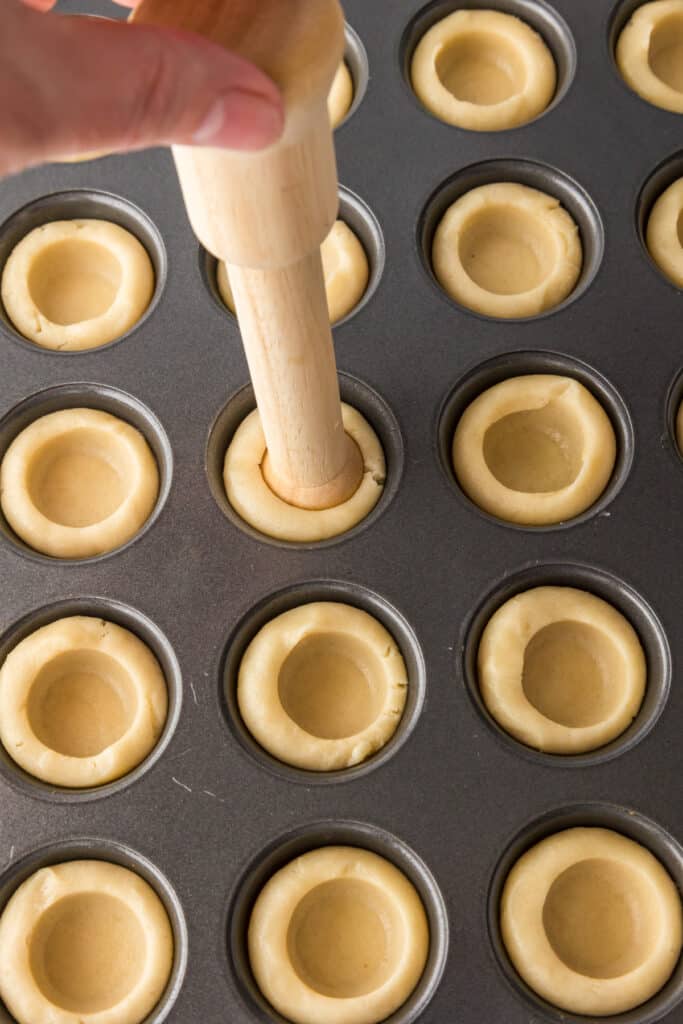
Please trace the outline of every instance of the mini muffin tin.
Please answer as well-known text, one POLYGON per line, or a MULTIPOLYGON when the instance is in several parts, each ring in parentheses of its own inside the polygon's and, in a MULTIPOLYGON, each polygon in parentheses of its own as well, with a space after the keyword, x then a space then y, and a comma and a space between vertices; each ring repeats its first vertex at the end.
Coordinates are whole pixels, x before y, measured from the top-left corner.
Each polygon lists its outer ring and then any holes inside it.
MULTIPOLYGON (((71 354, 45 351, 17 336, 3 314, 0 324, 0 453, 37 414, 84 404, 119 414, 144 432, 160 464, 161 488, 156 510, 141 534, 116 552, 81 562, 57 561, 30 551, 0 523, 0 657, 38 626, 67 614, 96 614, 134 630, 158 656, 170 687, 169 719, 155 752, 129 776, 96 790, 60 791, 28 777, 5 754, 0 760, 0 906, 27 875, 44 864, 88 855, 133 867, 154 886, 169 910, 177 946, 168 990, 145 1024, 271 1024, 282 1020, 260 997, 249 971, 244 935, 251 905, 266 877, 297 854, 326 843, 358 844, 391 858, 415 882, 428 910, 432 941, 427 971, 409 1001, 390 1018, 392 1024, 465 1024, 581 1021, 542 1002, 517 978, 500 941, 496 906, 507 870, 524 848, 553 831, 580 824, 612 827, 650 847, 683 887, 682 684, 683 531, 683 465, 672 426, 683 391, 681 296, 654 266, 643 245, 643 225, 655 197, 683 171, 680 117, 646 104, 621 81, 612 56, 613 40, 637 3, 602 0, 438 0, 424 7, 419 0, 346 0, 347 55, 360 99, 336 135, 343 215, 360 234, 370 258, 372 283, 366 302, 333 330, 343 395, 367 417, 384 443, 388 474, 384 495, 368 519, 346 535, 315 545, 276 544, 243 524, 226 503, 221 477, 225 444, 254 401, 236 322, 215 297, 214 265, 190 231, 169 152, 156 150, 80 164, 52 164, 0 182, 0 264, 21 235, 47 218, 107 217, 131 229, 146 245, 158 274, 155 296, 146 316, 127 336, 98 350, 71 354), (406 659, 411 684, 405 716, 388 746, 366 764, 327 776, 287 768, 257 747, 237 717, 234 687, 240 653, 263 622, 297 603, 324 599, 348 601, 376 615, 392 632, 406 659), (650 683, 642 710, 630 729, 604 749, 573 758, 532 752, 501 732, 480 702, 475 673, 477 640, 490 613, 513 593, 542 583, 584 587, 613 603, 636 627, 647 656, 650 683), (504 524, 481 512, 460 492, 449 462, 450 437, 459 413, 478 392, 509 375, 555 371, 577 377, 600 399, 615 425, 619 451, 612 481, 593 509, 559 527, 521 528, 504 524), (562 307, 525 321, 495 321, 460 308, 441 291, 428 265, 434 225, 447 205, 466 189, 497 179, 521 181, 557 195, 579 223, 585 252, 582 279, 562 307), (491 6, 523 17, 543 34, 558 64, 558 97, 535 122, 506 132, 476 134, 445 125, 423 110, 407 81, 412 46, 432 22, 461 6, 491 6)), ((611 1019, 621 1024, 683 1021, 683 963, 649 1003, 611 1019)), ((59 9, 123 16, 111 3, 65 0, 59 9)))

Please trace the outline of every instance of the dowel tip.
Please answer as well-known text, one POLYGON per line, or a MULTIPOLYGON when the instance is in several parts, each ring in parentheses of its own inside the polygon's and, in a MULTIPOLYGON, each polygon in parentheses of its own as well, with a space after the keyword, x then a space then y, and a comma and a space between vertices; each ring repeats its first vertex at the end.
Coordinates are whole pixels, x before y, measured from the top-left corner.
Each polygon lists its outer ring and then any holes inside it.
POLYGON ((349 435, 345 434, 347 451, 347 457, 343 468, 333 479, 317 487, 305 487, 275 477, 267 451, 261 464, 261 471, 268 486, 275 494, 290 505, 310 510, 323 510, 343 504, 356 492, 362 480, 364 470, 362 454, 358 446, 349 435))

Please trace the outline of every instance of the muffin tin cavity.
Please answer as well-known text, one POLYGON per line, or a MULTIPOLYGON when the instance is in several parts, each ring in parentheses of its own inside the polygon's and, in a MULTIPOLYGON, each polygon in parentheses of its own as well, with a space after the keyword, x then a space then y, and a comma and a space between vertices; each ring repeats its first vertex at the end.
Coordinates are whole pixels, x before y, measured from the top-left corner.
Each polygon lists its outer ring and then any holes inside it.
MULTIPOLYGON (((57 229, 48 226, 49 244, 42 243, 30 260, 24 280, 25 290, 38 311, 52 326, 45 332, 47 341, 42 345, 39 332, 31 341, 17 329, 7 309, 0 302, 0 324, 10 336, 33 349, 61 354, 103 348, 126 338, 152 315, 164 288, 167 270, 166 250, 157 228, 142 210, 121 197, 95 190, 76 189, 47 195, 24 206, 11 215, 0 228, 0 274, 4 270, 15 247, 33 231, 56 222, 77 222, 66 226, 62 237, 51 237, 57 229), (113 248, 102 229, 76 226, 87 221, 107 221, 129 233, 144 249, 154 269, 149 291, 142 294, 138 270, 123 271, 119 256, 126 253, 125 239, 116 229, 113 248), (115 323, 124 323, 125 318, 117 315, 106 341, 85 337, 91 325, 102 323, 125 298, 124 293, 139 304, 140 315, 129 319, 121 334, 117 336, 115 323), (72 339, 61 337, 70 325, 77 327, 72 339)), ((132 253, 136 263, 145 264, 145 254, 138 251, 132 253)))
POLYGON ((424 106, 413 90, 413 59, 419 43, 433 27, 458 11, 492 12, 496 15, 509 15, 525 24, 516 28, 513 39, 501 34, 505 23, 496 18, 498 29, 494 31, 493 22, 483 32, 472 23, 472 31, 454 33, 446 46, 442 47, 434 64, 435 78, 446 91, 441 119, 445 121, 452 119, 442 115, 455 107, 447 98, 454 97, 459 111, 458 127, 479 130, 506 130, 535 120, 559 104, 571 84, 576 69, 576 50, 570 30, 557 11, 543 1, 511 0, 489 3, 484 0, 434 0, 419 11, 404 30, 400 46, 400 59, 404 77, 413 98, 423 109, 439 118, 439 113, 424 106), (535 105, 527 106, 524 96, 529 87, 526 59, 527 27, 540 37, 541 47, 546 46, 555 68, 547 70, 551 79, 535 105))
MULTIPOLYGON (((671 682, 671 657, 667 639, 659 619, 644 598, 623 581, 600 569, 578 564, 549 564, 527 568, 509 577, 487 594, 465 628, 463 636, 462 672, 469 695, 476 709, 498 738, 510 751, 547 766, 571 767, 601 764, 630 750, 650 732, 665 707, 671 682), (478 660, 482 636, 493 615, 510 599, 539 587, 570 587, 602 599, 623 616, 635 632, 645 658, 645 692, 632 720, 621 732, 595 749, 574 753, 549 753, 535 750, 516 739, 500 725, 488 709, 481 692, 478 660)), ((583 652, 592 650, 601 661, 603 673, 615 657, 607 634, 600 633, 595 623, 579 636, 567 636, 567 628, 577 625, 569 621, 561 621, 534 635, 525 652, 523 681, 526 698, 550 726, 554 723, 576 730, 596 726, 599 733, 601 723, 613 716, 620 695, 602 685, 598 699, 586 686, 587 675, 583 674, 570 683, 563 677, 563 689, 570 684, 576 690, 568 715, 565 702, 552 702, 552 673, 543 672, 543 686, 538 687, 539 663, 546 657, 556 664, 560 645, 566 649, 567 642, 581 646, 583 652), (547 647, 544 652, 538 645, 544 641, 547 647)), ((575 731, 572 742, 580 742, 575 731)))
POLYGON ((387 1024, 409 1024, 419 1018, 437 988, 444 967, 448 944, 448 929, 445 905, 436 883, 427 867, 412 850, 397 838, 373 826, 354 822, 325 822, 311 824, 274 841, 247 870, 235 890, 228 916, 228 944, 230 963, 241 996, 250 1013, 274 1024, 280 1024, 284 1020, 265 1000, 259 990, 251 970, 247 945, 247 934, 252 910, 257 898, 267 881, 278 871, 297 857, 320 848, 334 846, 356 847, 382 856, 402 872, 417 891, 426 913, 429 930, 429 950, 426 964, 419 981, 407 1000, 386 1019, 387 1024))
MULTIPOLYGON (((620 397, 610 384, 593 369, 578 361, 555 353, 538 351, 512 353, 489 360, 473 369, 460 380, 442 406, 438 429, 438 446, 442 467, 459 495, 480 514, 513 529, 537 530, 562 529, 602 512, 617 494, 628 476, 633 456, 633 429, 629 413, 620 397), (562 521, 540 520, 524 522, 520 517, 498 518, 474 503, 459 484, 453 465, 453 438, 463 415, 475 399, 496 385, 513 378, 537 375, 571 378, 583 385, 607 415, 616 440, 616 454, 611 475, 592 505, 584 511, 562 521)), ((574 416, 558 410, 559 417, 552 428, 562 434, 565 444, 560 457, 543 432, 545 409, 513 414, 497 420, 486 432, 482 451, 490 471, 501 484, 501 498, 509 491, 513 497, 517 488, 540 487, 529 480, 529 464, 516 465, 515 456, 521 442, 534 438, 534 431, 540 431, 542 444, 549 449, 542 467, 542 474, 553 473, 554 486, 570 486, 579 469, 571 454, 577 426, 574 416), (503 458, 507 446, 509 458, 503 458)), ((502 517, 503 506, 497 514, 502 517)))
POLYGON ((367 54, 364 45, 356 31, 347 23, 345 27, 345 43, 344 62, 350 74, 353 90, 351 102, 349 107, 337 128, 342 127, 357 110, 365 95, 369 80, 369 66, 367 54))
MULTIPOLYGON (((370 209, 358 195, 341 185, 339 191, 339 208, 338 217, 353 233, 364 251, 368 266, 368 279, 360 297, 353 307, 333 322, 332 327, 337 328, 358 314, 371 299, 378 287, 385 265, 385 246, 382 231, 378 221, 370 209)), ((234 317, 234 312, 223 299, 221 287, 219 283, 219 263, 207 250, 200 248, 199 252, 200 272, 206 287, 223 314, 234 317)), ((228 278, 223 267, 220 274, 224 282, 228 278)))
MULTIPOLYGON (((222 662, 219 697, 221 707, 233 736, 258 763, 286 780, 303 782, 307 785, 332 783, 362 777, 394 756, 408 739, 418 720, 425 694, 425 668, 420 646, 414 633, 399 611, 378 595, 350 583, 327 581, 313 581, 292 586, 261 601, 244 616, 229 637, 222 662), (407 680, 404 703, 396 726, 385 743, 376 751, 364 754, 366 759, 350 767, 336 770, 312 771, 284 763, 259 744, 245 724, 238 703, 238 678, 244 653, 260 630, 279 615, 315 602, 333 602, 366 612, 385 628, 397 646, 405 665, 407 680)), ((311 721, 312 712, 307 701, 303 706, 297 698, 296 660, 306 655, 305 641, 290 653, 281 670, 279 688, 282 704, 299 726, 315 737, 338 732, 338 718, 311 721)), ((356 705, 361 717, 353 723, 366 729, 375 715, 371 693, 365 685, 357 695, 363 699, 356 705)))
POLYGON ((628 86, 644 100, 656 107, 676 113, 683 113, 683 2, 679 0, 651 0, 645 3, 626 0, 616 11, 611 21, 610 40, 618 72, 628 86))
MULTIPOLYGON (((33 732, 48 751, 64 755, 72 768, 74 759, 83 758, 87 761, 101 753, 109 757, 105 748, 120 739, 132 725, 135 696, 129 675, 113 658, 80 650, 52 659, 35 678, 28 697, 28 722, 33 732), (88 700, 80 700, 78 686, 88 685, 88 700), (113 677, 117 686, 113 688, 106 683, 113 677), (86 729, 81 728, 84 714, 86 729)), ((155 624, 139 612, 122 604, 97 598, 65 600, 36 610, 13 625, 0 638, 0 670, 8 656, 21 642, 39 629, 62 620, 83 616, 102 625, 111 623, 126 630, 143 643, 156 660, 163 676, 166 694, 166 713, 159 735, 147 754, 121 776, 97 785, 62 786, 28 774, 0 743, 0 772, 9 782, 29 796, 60 802, 88 801, 117 792, 140 779, 159 759, 170 741, 178 721, 182 698, 182 685, 179 666, 168 640, 155 624)))
MULTIPOLYGON (((606 857, 585 858, 582 853, 574 867, 570 865, 548 888, 542 912, 542 927, 547 941, 555 956, 594 993, 600 988, 612 989, 619 999, 636 979, 627 972, 637 971, 651 953, 664 919, 659 906, 655 914, 650 880, 644 878, 642 862, 633 867, 618 858, 606 857), (611 913, 604 909, 587 939, 596 937, 598 931, 601 942, 597 947, 579 938, 590 915, 577 918, 578 931, 573 932, 566 927, 573 908, 594 908, 596 884, 600 892, 600 908, 611 906, 611 913)), ((584 1016, 560 1010, 535 993, 519 976, 508 954, 501 932, 501 906, 509 873, 525 853, 547 838, 572 830, 597 829, 603 838, 605 829, 617 834, 617 848, 622 837, 637 843, 656 858, 656 863, 644 856, 645 867, 651 866, 675 904, 683 882, 683 849, 658 825, 636 811, 609 804, 576 804, 550 812, 528 825, 511 840, 493 872, 488 899, 488 931, 497 962, 510 985, 531 1011, 552 1022, 585 1020, 584 1016)), ((665 965, 660 989, 635 1009, 613 1012, 608 1019, 615 1024, 650 1024, 668 1014, 683 998, 683 964, 680 959, 666 981, 671 964, 665 965)), ((634 850, 625 844, 626 857, 634 850)), ((676 912, 672 915, 675 932, 676 912)))
MULTIPOLYGON (((91 383, 75 383, 56 386, 37 393, 15 406, 0 421, 0 462, 4 459, 13 442, 29 427, 33 428, 41 418, 70 410, 92 410, 115 417, 139 432, 132 440, 140 447, 140 434, 146 443, 141 449, 147 460, 153 456, 157 471, 156 500, 149 485, 144 487, 144 515, 137 498, 123 486, 127 482, 137 487, 138 471, 131 473, 129 464, 132 457, 111 419, 91 416, 62 433, 58 431, 34 456, 19 495, 32 520, 35 514, 50 525, 50 536, 54 542, 42 555, 26 542, 12 529, 5 515, 0 516, 0 529, 17 547, 35 557, 56 557, 60 564, 71 561, 105 557, 127 546, 149 529, 161 511, 169 491, 172 473, 172 455, 169 442, 161 425, 152 412, 130 395, 107 386, 91 383), (89 534, 106 528, 108 518, 115 515, 128 502, 133 502, 140 526, 132 534, 117 533, 113 548, 108 548, 105 536, 89 539, 89 534), (91 482, 88 492, 74 486, 75 471, 91 482), (56 554, 62 534, 67 545, 62 556, 56 554)), ((43 423, 61 422, 61 418, 43 423)), ((10 497, 6 489, 4 501, 10 497)))
MULTIPOLYGON (((556 169, 526 160, 495 159, 467 167, 451 176, 434 191, 425 205, 418 221, 418 244, 424 268, 440 292, 461 309, 495 320, 524 320, 546 316, 565 308, 584 293, 597 273, 604 249, 604 235, 601 219, 593 202, 578 184, 556 169), (444 218, 453 205, 475 189, 499 184, 525 186, 559 202, 564 212, 562 227, 567 223, 567 240, 571 239, 567 217, 577 226, 581 250, 581 268, 569 275, 569 268, 577 266, 575 255, 568 253, 567 275, 561 289, 555 281, 556 270, 548 271, 557 241, 539 217, 530 220, 528 211, 507 206, 504 231, 498 214, 479 207, 465 225, 453 257, 460 263, 463 279, 474 300, 464 296, 457 302, 444 289, 434 265, 434 245, 445 229, 444 218), (515 268, 514 280, 502 285, 493 280, 487 265, 487 246, 502 246, 509 265, 515 268), (549 288, 547 309, 538 300, 549 288), (479 299, 487 299, 485 307, 479 299)), ((557 209, 551 212, 555 218, 562 211, 557 209)))
MULTIPOLYGON (((104 938, 110 942, 120 938, 127 948, 141 953, 145 946, 155 947, 143 933, 138 918, 116 896, 89 892, 84 894, 63 897, 45 912, 34 934, 29 962, 44 997, 57 1003, 62 1012, 87 1015, 96 1013, 111 1005, 112 988, 119 1003, 139 980, 143 969, 139 957, 115 957, 96 947, 104 938), (74 961, 74 949, 81 953, 74 961)), ((124 845, 96 838, 78 838, 37 849, 10 865, 0 877, 0 914, 18 888, 37 871, 75 861, 103 862, 132 871, 149 886, 160 901, 170 926, 173 947, 170 974, 159 999, 144 1019, 144 1024, 160 1024, 168 1017, 181 987, 187 964, 188 949, 187 932, 183 912, 177 895, 164 875, 147 859, 124 845)), ((14 1020, 0 1002, 0 1024, 17 1024, 14 1020)), ((111 1007, 112 1021, 122 1020, 119 1009, 111 1007)))
POLYGON ((342 402, 346 403, 361 414, 376 434, 384 454, 386 476, 379 499, 367 516, 351 529, 325 540, 299 543, 272 538, 256 530, 239 516, 228 500, 223 480, 225 456, 228 447, 237 429, 256 406, 251 385, 247 385, 231 397, 212 425, 207 443, 206 466, 210 489, 217 503, 229 520, 256 540, 288 548, 327 547, 353 536, 375 522, 387 507, 398 489, 403 467, 403 445, 399 427, 392 413, 381 397, 366 385, 350 376, 340 372, 339 381, 342 402))
POLYGON ((677 290, 683 289, 683 152, 677 152, 658 165, 642 186, 636 206, 636 227, 641 244, 648 259, 662 277, 677 290))

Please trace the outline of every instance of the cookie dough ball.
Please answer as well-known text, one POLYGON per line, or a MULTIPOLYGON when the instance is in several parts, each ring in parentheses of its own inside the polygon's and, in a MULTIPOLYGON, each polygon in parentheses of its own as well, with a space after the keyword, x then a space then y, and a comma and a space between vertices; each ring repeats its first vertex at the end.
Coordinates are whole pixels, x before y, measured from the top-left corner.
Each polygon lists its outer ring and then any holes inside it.
POLYGON ((659 197, 654 204, 648 220, 646 232, 646 243, 651 256, 665 276, 677 287, 683 289, 683 178, 679 178, 668 187, 659 197))
POLYGON ((370 425, 358 411, 342 402, 342 419, 345 431, 357 445, 363 458, 363 476, 358 488, 351 497, 339 505, 319 510, 305 509, 289 504, 273 492, 265 481, 261 468, 266 452, 266 445, 258 410, 249 414, 236 430, 227 450, 224 463, 223 480, 229 502, 242 519, 265 535, 281 540, 303 543, 311 543, 342 534, 354 527, 370 513, 381 497, 386 475, 384 454, 379 439, 370 425))
POLYGON ((429 929, 425 911, 416 889, 401 871, 383 857, 359 848, 329 846, 308 852, 285 866, 269 879, 256 900, 249 923, 248 942, 251 970, 263 995, 276 1010, 295 1024, 378 1024, 405 1002, 422 976, 429 950, 429 929))
POLYGON ((526 852, 514 865, 505 883, 500 906, 501 934, 510 959, 523 980, 545 1000, 570 1013, 599 1017, 626 1012, 650 999, 669 979, 681 951, 681 901, 674 883, 660 862, 646 848, 618 833, 600 828, 572 828, 548 837, 526 852))
POLYGON ((557 375, 529 375, 510 378, 484 391, 466 408, 455 430, 452 447, 453 466, 459 484, 472 501, 491 515, 512 523, 537 526, 563 522, 583 512, 596 502, 611 479, 616 457, 616 438, 611 422, 600 404, 578 380, 557 375))
POLYGON ((330 121, 333 129, 337 127, 342 123, 349 111, 353 100, 354 91, 353 80, 348 65, 342 60, 337 70, 328 97, 327 104, 330 121))
POLYGON ((110 551, 122 545, 140 530, 153 510, 159 492, 159 475, 156 461, 143 435, 128 423, 106 412, 87 408, 72 408, 41 416, 19 433, 9 446, 0 465, 0 503, 7 521, 17 535, 35 550, 57 558, 86 558, 110 551))
POLYGON ((144 314, 152 298, 155 285, 154 269, 147 251, 134 235, 117 224, 102 220, 87 220, 54 221, 33 229, 12 250, 2 273, 1 294, 6 313, 19 333, 41 347, 61 351, 76 351, 99 347, 120 337, 132 328, 144 314))
POLYGON ((629 87, 645 100, 658 107, 677 113, 683 113, 683 0, 655 0, 638 7, 620 34, 616 48, 616 61, 622 76, 629 87))
MULTIPOLYGON (((367 255, 357 236, 342 220, 337 220, 321 246, 321 253, 327 301, 331 324, 335 323, 349 314, 360 301, 367 287, 369 276, 369 267, 367 255)), ((217 267, 217 284, 219 292, 225 304, 234 314, 235 305, 226 265, 223 261, 219 261, 217 267)))
POLYGON ((462 128, 481 131, 496 131, 512 128, 535 119, 551 103, 556 87, 556 67, 550 51, 540 36, 524 22, 514 16, 493 10, 455 10, 432 26, 419 41, 411 61, 411 78, 414 91, 427 109, 443 121, 462 128))
POLYGON ((40 869, 23 882, 9 900, 0 918, 0 996, 18 1024, 119 1024, 141 1024, 160 999, 170 976, 174 953, 172 929, 164 906, 150 885, 133 872, 116 864, 93 860, 75 860, 40 869))
POLYGON ((130 631, 98 617, 74 616, 57 620, 31 633, 10 652, 0 670, 0 739, 10 757, 26 772, 52 785, 78 788, 98 786, 127 774, 146 758, 156 744, 166 720, 168 699, 165 680, 158 662, 147 646, 130 631))
POLYGON ((435 275, 446 292, 458 303, 478 313, 501 318, 520 318, 534 316, 557 306, 571 293, 578 279, 582 265, 582 248, 577 225, 556 198, 536 189, 516 183, 495 183, 475 188, 461 196, 450 206, 437 226, 432 245, 432 262, 435 275))
POLYGON ((237 695, 241 716, 256 741, 276 758, 288 764, 314 771, 329 771, 347 768, 365 760, 388 743, 398 726, 405 705, 408 681, 405 664, 394 638, 374 617, 355 607, 335 602, 316 602, 294 608, 274 618, 259 631, 246 649, 239 669, 237 695))
POLYGON ((626 618, 611 605, 590 593, 568 587, 542 586, 523 592, 505 602, 492 616, 482 634, 478 654, 478 681, 483 702, 497 723, 519 741, 531 747, 554 754, 575 754, 597 749, 621 734, 630 724, 641 707, 646 685, 646 661, 638 636, 626 618))

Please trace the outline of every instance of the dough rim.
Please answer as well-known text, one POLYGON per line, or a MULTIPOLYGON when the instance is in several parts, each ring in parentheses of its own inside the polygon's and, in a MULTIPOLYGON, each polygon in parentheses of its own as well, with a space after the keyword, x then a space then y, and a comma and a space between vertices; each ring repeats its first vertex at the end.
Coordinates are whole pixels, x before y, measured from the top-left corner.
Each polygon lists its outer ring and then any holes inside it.
POLYGON ((518 859, 505 880, 500 907, 500 926, 504 945, 516 970, 531 988, 555 1006, 577 1014, 606 1016, 626 1011, 646 1001, 665 984, 677 963, 681 948, 681 902, 675 884, 659 860, 639 843, 609 829, 578 827, 559 832, 539 842, 518 859), (543 906, 550 888, 560 874, 575 863, 596 858, 618 861, 646 878, 652 889, 652 898, 657 901, 662 921, 658 942, 640 966, 626 974, 611 978, 594 978, 574 972, 554 952, 543 927, 543 906))
POLYGON ((364 849, 340 846, 329 846, 312 850, 290 862, 272 876, 259 893, 251 914, 248 931, 249 958, 256 981, 263 995, 281 1014, 296 1024, 378 1024, 406 1001, 424 973, 430 945, 429 925, 423 903, 413 884, 402 871, 384 857, 364 849), (404 925, 403 954, 387 981, 375 990, 357 997, 335 998, 322 995, 304 983, 295 972, 287 953, 287 932, 293 912, 305 895, 320 884, 339 878, 360 880, 377 886, 393 904, 404 925))
POLYGON ((168 709, 167 685, 158 661, 146 644, 130 631, 114 623, 90 616, 72 616, 55 620, 28 635, 13 648, 0 668, 0 740, 11 758, 29 774, 51 785, 73 788, 97 787, 126 775, 141 763, 156 746, 166 721, 168 709), (43 667, 59 655, 76 650, 101 653, 116 660, 127 673, 137 701, 134 717, 126 731, 114 742, 97 754, 81 757, 65 755, 47 746, 36 736, 29 722, 27 704, 34 680, 43 667))
POLYGON ((536 316, 556 307, 566 299, 574 289, 581 273, 583 258, 582 246, 577 225, 558 199, 537 189, 516 182, 499 182, 475 187, 457 198, 446 211, 437 226, 432 243, 432 265, 437 280, 452 299, 467 308, 482 315, 506 319, 518 319, 536 316), (499 294, 481 287, 468 274, 459 256, 460 235, 470 221, 487 208, 508 206, 540 222, 552 234, 556 250, 555 262, 547 275, 533 289, 511 294, 499 294))
POLYGON ((574 518, 590 508, 604 492, 613 474, 617 449, 615 433, 607 413, 586 387, 576 379, 552 374, 511 377, 488 388, 470 403, 457 423, 452 442, 452 463, 456 477, 465 494, 480 508, 503 521, 526 526, 555 525, 574 518), (584 442, 581 468, 573 483, 557 491, 531 493, 512 490, 504 485, 493 475, 484 457, 484 438, 489 427, 510 413, 544 408, 549 401, 561 402, 573 413, 582 430, 584 442))
POLYGON ((327 104, 330 121, 333 130, 340 126, 348 115, 353 102, 355 91, 353 77, 347 63, 344 58, 340 63, 334 78, 328 95, 327 104))
POLYGON ((419 40, 411 59, 410 76, 414 92, 429 112, 448 124, 473 131, 503 131, 526 124, 540 116, 552 101, 556 91, 557 73, 555 62, 550 50, 540 35, 519 17, 494 10, 461 10, 453 12, 432 25, 419 40), (503 101, 493 104, 479 104, 458 99, 443 84, 436 70, 436 59, 444 47, 474 31, 501 36, 507 44, 512 44, 524 66, 526 77, 524 88, 503 101))
POLYGON ((105 861, 75 860, 39 869, 20 885, 10 898, 0 917, 0 995, 19 1024, 139 1024, 159 1001, 170 977, 174 955, 173 933, 166 910, 154 889, 132 870, 105 861), (124 998, 110 1008, 92 1013, 75 1012, 59 1008, 45 997, 33 979, 29 957, 31 933, 40 916, 52 905, 67 896, 93 893, 110 895, 124 903, 136 918, 145 935, 146 959, 138 981, 124 998))
POLYGON ((655 201, 648 219, 646 231, 646 242, 649 253, 661 272, 679 289, 683 289, 683 250, 678 233, 678 222, 683 213, 683 176, 668 186, 655 201))
POLYGON ((135 235, 114 222, 94 219, 75 219, 49 222, 33 229, 20 240, 9 255, 3 270, 1 287, 2 301, 10 321, 22 336, 40 347, 56 351, 79 351, 102 347, 129 332, 145 314, 152 300, 155 287, 155 273, 149 254, 135 235), (46 249, 56 243, 69 240, 81 241, 104 247, 117 261, 121 270, 121 281, 111 305, 99 316, 65 325, 53 322, 40 312, 31 295, 28 282, 33 261, 46 249))
POLYGON ((679 15, 683 20, 683 4, 678 0, 652 0, 637 8, 622 30, 617 41, 615 56, 617 65, 622 77, 631 90, 651 105, 676 113, 683 113, 683 91, 679 91, 666 84, 653 71, 649 62, 649 50, 652 33, 657 27, 659 23, 671 15, 679 15))
POLYGON ((248 730, 260 746, 283 763, 305 770, 323 772, 348 768, 365 761, 387 745, 399 726, 406 702, 408 679, 405 663, 398 646, 390 632, 372 615, 354 606, 337 602, 320 601, 298 606, 277 616, 261 628, 245 650, 238 672, 237 697, 241 716, 248 730), (279 698, 279 673, 287 657, 300 642, 317 633, 330 633, 362 640, 371 653, 377 674, 384 681, 385 691, 383 705, 375 719, 360 732, 338 739, 321 738, 305 731, 286 712, 279 698))
POLYGON ((356 409, 342 402, 341 406, 343 426, 346 432, 357 444, 363 457, 364 473, 359 487, 347 501, 328 509, 314 510, 298 508, 282 500, 265 483, 260 467, 267 448, 257 408, 248 414, 237 429, 227 449, 224 462, 223 480, 228 500, 235 512, 248 524, 263 534, 277 540, 301 543, 310 543, 325 540, 347 532, 367 517, 382 496, 386 474, 385 457, 378 437, 368 422, 356 409))
POLYGON ((158 466, 146 440, 139 430, 118 417, 98 409, 84 408, 69 408, 38 417, 18 434, 10 444, 0 464, 0 505, 9 524, 19 538, 36 551, 52 557, 82 559, 107 553, 120 547, 140 531, 151 515, 158 498, 160 486, 158 466), (125 446, 136 474, 128 479, 129 489, 121 504, 107 517, 88 526, 72 527, 54 522, 41 513, 32 500, 28 484, 28 476, 34 453, 47 443, 78 429, 95 430, 109 433, 116 444, 125 446))
POLYGON ((506 732, 529 747, 553 754, 577 754, 597 749, 623 733, 638 713, 645 693, 646 681, 646 661, 638 636, 624 615, 602 598, 573 587, 541 586, 523 592, 509 599, 491 616, 482 633, 477 658, 480 693, 489 713, 506 732), (534 636, 549 624, 570 620, 590 626, 607 636, 619 653, 622 666, 620 699, 606 718, 590 726, 578 727, 565 726, 545 716, 528 700, 522 685, 523 664, 527 646, 534 636))

